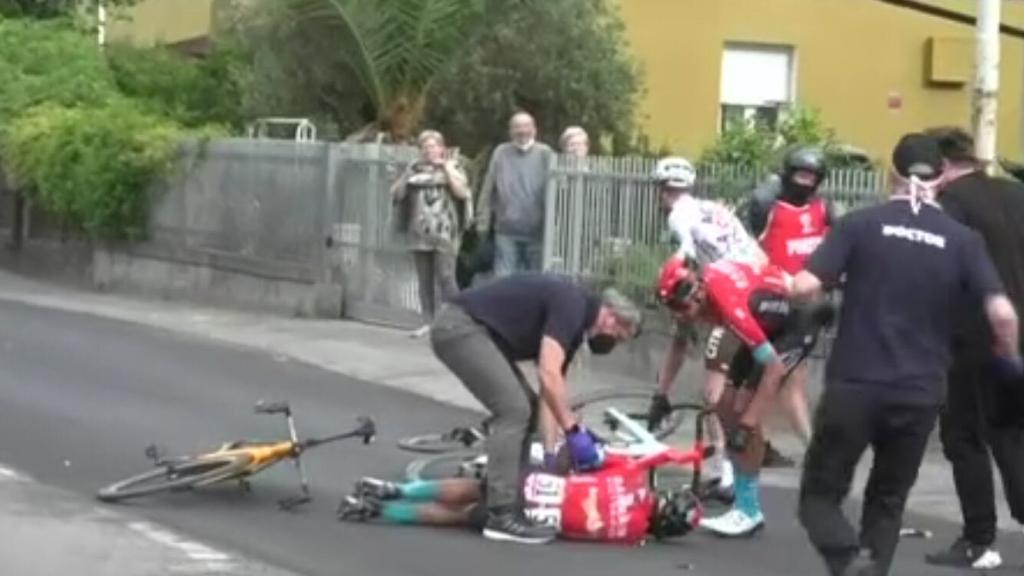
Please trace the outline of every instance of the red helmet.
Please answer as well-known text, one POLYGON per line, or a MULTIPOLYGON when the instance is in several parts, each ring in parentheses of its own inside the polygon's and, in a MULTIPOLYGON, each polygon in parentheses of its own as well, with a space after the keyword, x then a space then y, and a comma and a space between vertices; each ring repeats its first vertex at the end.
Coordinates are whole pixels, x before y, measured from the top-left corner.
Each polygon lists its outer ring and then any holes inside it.
POLYGON ((672 255, 661 268, 657 289, 659 300, 669 308, 678 311, 684 309, 696 292, 698 278, 695 269, 688 264, 686 260, 676 255, 672 255))

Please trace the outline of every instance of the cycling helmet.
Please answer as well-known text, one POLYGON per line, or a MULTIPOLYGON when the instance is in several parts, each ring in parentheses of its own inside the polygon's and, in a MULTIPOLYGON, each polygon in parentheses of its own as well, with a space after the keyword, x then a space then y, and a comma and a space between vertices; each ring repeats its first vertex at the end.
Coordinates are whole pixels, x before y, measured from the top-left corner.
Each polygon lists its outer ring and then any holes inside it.
POLYGON ((808 146, 794 148, 787 153, 783 160, 783 180, 786 182, 793 173, 803 170, 811 172, 817 175, 819 185, 827 176, 826 156, 823 150, 817 147, 808 146))
POLYGON ((660 272, 657 288, 658 300, 671 309, 677 311, 684 311, 686 306, 693 298, 697 292, 698 278, 695 267, 691 265, 683 258, 677 255, 673 255, 663 265, 660 272))
POLYGON ((696 180, 696 171, 691 163, 684 158, 678 157, 667 157, 658 161, 655 170, 655 180, 661 185, 669 188, 678 189, 688 189, 694 187, 696 180))
POLYGON ((649 530, 657 539, 680 537, 685 535, 698 526, 703 514, 703 508, 698 498, 691 491, 685 491, 681 493, 659 493, 649 530))

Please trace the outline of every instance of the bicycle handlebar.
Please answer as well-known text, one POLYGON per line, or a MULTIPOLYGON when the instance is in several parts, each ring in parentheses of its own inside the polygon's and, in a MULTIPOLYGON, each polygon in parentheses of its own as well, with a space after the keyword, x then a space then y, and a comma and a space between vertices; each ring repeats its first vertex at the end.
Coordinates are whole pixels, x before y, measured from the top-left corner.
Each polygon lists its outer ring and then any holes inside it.
POLYGON ((268 402, 261 400, 255 404, 254 411, 259 414, 276 414, 281 413, 287 415, 291 414, 290 404, 286 401, 268 402))
POLYGON ((357 421, 359 425, 354 430, 322 438, 314 438, 305 440, 301 444, 304 449, 313 447, 319 445, 350 438, 361 438, 364 444, 369 444, 374 440, 376 433, 376 426, 374 421, 368 417, 360 417, 357 421))

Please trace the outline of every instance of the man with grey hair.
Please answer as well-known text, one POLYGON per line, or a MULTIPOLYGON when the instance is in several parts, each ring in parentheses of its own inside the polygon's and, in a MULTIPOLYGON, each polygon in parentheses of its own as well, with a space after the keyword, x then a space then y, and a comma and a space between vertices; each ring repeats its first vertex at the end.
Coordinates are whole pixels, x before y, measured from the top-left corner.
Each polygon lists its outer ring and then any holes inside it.
POLYGON ((433 353, 460 379, 468 391, 493 415, 486 446, 488 462, 487 520, 482 534, 489 539, 527 543, 547 543, 558 534, 553 527, 536 525, 524 518, 518 496, 531 433, 537 422, 538 398, 516 363, 524 361, 537 362, 541 398, 563 433, 572 464, 579 471, 599 467, 603 461, 603 450, 570 410, 565 375, 577 351, 585 340, 594 354, 608 354, 617 342, 637 335, 643 317, 635 304, 612 289, 599 296, 561 276, 519 273, 458 294, 439 313, 430 330, 433 353))
POLYGON ((540 271, 542 264, 542 249, 546 191, 549 173, 555 158, 554 151, 545 144, 536 141, 536 123, 529 113, 521 111, 513 115, 509 122, 511 141, 498 146, 493 153, 479 196, 477 228, 480 238, 486 238, 493 226, 495 249, 494 274, 499 277, 526 271, 540 271))

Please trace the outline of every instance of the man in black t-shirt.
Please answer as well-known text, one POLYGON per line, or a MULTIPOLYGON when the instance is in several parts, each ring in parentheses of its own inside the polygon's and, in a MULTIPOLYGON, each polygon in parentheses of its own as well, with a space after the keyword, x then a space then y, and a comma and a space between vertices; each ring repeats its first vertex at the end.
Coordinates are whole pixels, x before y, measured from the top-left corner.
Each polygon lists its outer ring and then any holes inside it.
MULTIPOLYGON (((1006 499, 1012 516, 1024 524, 1024 401, 1024 387, 1018 382, 1004 380, 991 369, 991 333, 977 303, 973 301, 963 310, 954 342, 954 361, 949 373, 949 399, 939 419, 943 449, 951 464, 964 524, 962 534, 949 549, 928 555, 925 559, 931 564, 990 570, 1000 566, 1003 558, 995 548, 997 521, 991 459, 995 460, 1002 477, 1006 499)), ((947 214, 981 234, 1009 297, 1019 311, 1024 307, 1024 204, 1024 186, 1015 181, 989 177, 975 157, 973 138, 962 129, 940 128, 927 132, 937 139, 946 162, 946 176, 939 200, 947 214)))
POLYGON ((556 536, 555 528, 533 525, 522 517, 518 497, 523 463, 528 454, 529 435, 536 422, 537 397, 516 364, 521 361, 537 361, 542 399, 565 434, 566 445, 577 470, 600 466, 603 454, 591 435, 577 423, 569 407, 564 374, 584 340, 594 354, 608 353, 618 341, 637 335, 641 321, 640 309, 613 289, 598 297, 563 277, 539 274, 521 274, 506 277, 456 295, 439 313, 430 331, 434 353, 493 415, 486 445, 488 462, 487 519, 483 533, 486 538, 525 543, 546 543, 556 536))
POLYGON ((792 296, 808 298, 845 276, 838 334, 827 366, 825 391, 819 407, 800 488, 799 518, 833 575, 887 575, 897 546, 906 498, 914 482, 944 396, 954 322, 948 312, 973 299, 982 302, 995 336, 998 353, 1008 368, 1021 372, 1017 317, 1003 290, 980 237, 942 212, 932 199, 943 171, 943 161, 935 140, 921 134, 906 135, 894 149, 891 202, 853 212, 840 219, 806 265, 792 280, 792 296), (870 445, 875 457, 865 492, 860 535, 842 513, 841 502, 848 492, 857 462, 870 445))

